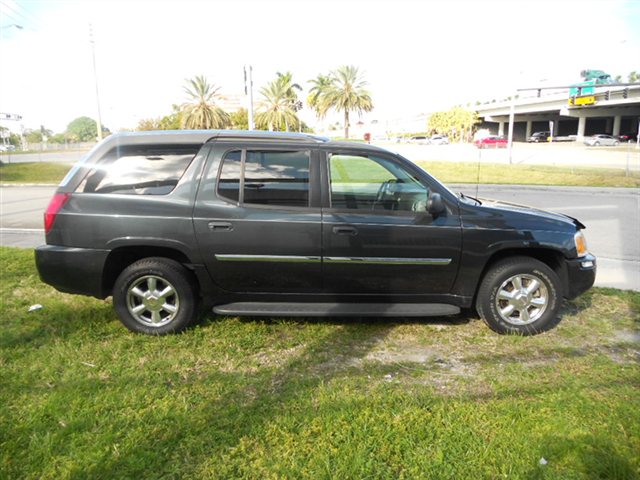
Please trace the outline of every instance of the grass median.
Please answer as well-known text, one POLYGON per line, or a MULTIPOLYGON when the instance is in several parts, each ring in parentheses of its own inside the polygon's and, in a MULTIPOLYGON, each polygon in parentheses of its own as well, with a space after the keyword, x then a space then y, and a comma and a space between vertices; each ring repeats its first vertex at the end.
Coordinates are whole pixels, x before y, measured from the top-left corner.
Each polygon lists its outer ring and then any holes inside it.
POLYGON ((640 378, 638 366, 640 294, 596 288, 563 306, 563 320, 553 331, 529 338, 495 335, 474 316, 427 319, 247 319, 207 316, 200 325, 178 336, 152 337, 130 334, 115 318, 110 302, 61 294, 39 282, 30 250, 0 248, 2 271, 0 317, 0 403, 0 468, 5 478, 453 478, 541 478, 548 479, 637 478, 640 473, 640 378), (30 305, 40 302, 44 308, 28 313, 30 305))
MULTIPOLYGON (((624 170, 614 169, 557 167, 553 166, 508 165, 500 164, 481 164, 478 170, 478 163, 468 162, 460 163, 437 161, 417 161, 416 163, 444 183, 468 183, 499 184, 611 187, 640 187, 640 172, 632 172, 627 176, 624 170)), ((0 164, 0 184, 40 183, 58 184, 70 168, 69 165, 50 163, 22 163, 18 164, 0 164)))

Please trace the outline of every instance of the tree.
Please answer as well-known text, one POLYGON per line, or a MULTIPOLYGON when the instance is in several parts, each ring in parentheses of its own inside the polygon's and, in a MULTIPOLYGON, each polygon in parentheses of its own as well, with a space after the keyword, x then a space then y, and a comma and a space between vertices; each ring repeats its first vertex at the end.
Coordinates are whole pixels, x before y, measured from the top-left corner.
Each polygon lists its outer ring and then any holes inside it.
POLYGON ((349 115, 351 111, 356 111, 360 114, 371 111, 373 108, 372 100, 369 92, 365 88, 367 83, 362 77, 357 67, 346 65, 339 67, 330 74, 331 80, 330 84, 318 98, 318 111, 321 117, 325 116, 327 112, 331 109, 344 113, 344 132, 345 138, 349 138, 349 115))
POLYGON ((27 142, 31 144, 39 143, 43 143, 43 137, 50 138, 53 136, 53 131, 46 129, 42 128, 40 129, 28 129, 24 131, 24 136, 27 142))
POLYGON ((628 83, 639 83, 640 81, 640 72, 634 71, 633 71, 629 73, 628 78, 628 83))
POLYGON ((428 126, 428 130, 433 133, 443 134, 449 136, 452 141, 462 141, 470 137, 474 126, 479 121, 477 112, 464 109, 458 106, 446 111, 435 112, 429 117, 428 126))
POLYGON ((302 103, 298 99, 296 91, 302 91, 302 87, 298 83, 293 83, 292 73, 288 71, 284 73, 277 72, 277 81, 281 82, 285 97, 290 101, 292 107, 295 112, 299 111, 302 107, 302 103))
POLYGON ((296 105, 292 102, 291 91, 291 83, 289 78, 279 75, 276 79, 259 90, 263 98, 258 105, 258 112, 256 115, 256 125, 258 129, 267 129, 271 131, 289 131, 290 126, 296 128, 299 126, 299 119, 296 113, 296 105))
POLYGON ((248 125, 248 112, 246 108, 242 108, 237 111, 230 114, 231 126, 232 129, 244 130, 248 130, 249 126, 248 125))
MULTIPOLYGON (((65 136, 70 140, 76 142, 80 142, 95 141, 97 138, 97 125, 96 121, 86 116, 82 116, 75 119, 69 123, 65 132, 65 136)), ((103 136, 111 133, 106 127, 102 127, 103 136)))
POLYGON ((316 78, 309 81, 312 85, 309 91, 309 95, 307 97, 307 104, 316 112, 317 116, 320 116, 319 109, 320 109, 319 102, 320 98, 323 96, 327 89, 331 85, 332 79, 329 75, 318 74, 316 78))
POLYGON ((141 119, 136 128, 137 131, 164 130, 177 130, 181 129, 182 123, 182 113, 179 106, 175 105, 172 106, 173 112, 162 117, 154 118, 141 119))
POLYGON ((215 104, 218 88, 208 82, 204 76, 196 76, 195 78, 187 80, 187 85, 183 88, 190 100, 182 105, 182 127, 190 129, 222 129, 229 125, 230 121, 228 114, 215 104))

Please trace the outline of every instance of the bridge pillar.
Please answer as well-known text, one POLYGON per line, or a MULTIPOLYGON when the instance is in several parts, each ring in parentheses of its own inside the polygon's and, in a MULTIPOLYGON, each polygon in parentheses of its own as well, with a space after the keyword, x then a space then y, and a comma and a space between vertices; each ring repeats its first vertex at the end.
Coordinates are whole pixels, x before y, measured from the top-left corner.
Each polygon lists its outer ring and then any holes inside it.
POLYGON ((526 132, 525 136, 527 140, 532 134, 532 121, 527 121, 526 124, 526 132))
POLYGON ((613 118, 613 124, 612 135, 614 136, 618 136, 620 135, 621 123, 621 117, 622 116, 618 115, 613 118))
POLYGON ((499 122, 498 127, 498 134, 499 136, 503 136, 504 134, 504 128, 505 122, 499 122))
POLYGON ((577 136, 576 140, 581 143, 584 139, 585 130, 586 126, 586 117, 579 117, 578 120, 578 127, 577 136))

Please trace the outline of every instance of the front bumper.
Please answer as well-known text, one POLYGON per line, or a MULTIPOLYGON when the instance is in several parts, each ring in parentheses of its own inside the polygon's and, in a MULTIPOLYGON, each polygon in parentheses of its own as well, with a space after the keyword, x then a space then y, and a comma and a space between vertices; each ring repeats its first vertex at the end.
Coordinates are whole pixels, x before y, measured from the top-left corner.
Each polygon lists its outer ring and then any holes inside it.
POLYGON ((104 298, 105 296, 102 290, 103 276, 103 270, 109 250, 90 249, 49 245, 43 245, 35 249, 35 259, 37 268, 42 281, 52 286, 61 292, 93 296, 99 298, 104 298))
POLYGON ((596 257, 592 253, 576 259, 565 260, 567 275, 565 289, 565 298, 571 299, 576 297, 593 286, 595 280, 597 267, 596 262, 596 257))

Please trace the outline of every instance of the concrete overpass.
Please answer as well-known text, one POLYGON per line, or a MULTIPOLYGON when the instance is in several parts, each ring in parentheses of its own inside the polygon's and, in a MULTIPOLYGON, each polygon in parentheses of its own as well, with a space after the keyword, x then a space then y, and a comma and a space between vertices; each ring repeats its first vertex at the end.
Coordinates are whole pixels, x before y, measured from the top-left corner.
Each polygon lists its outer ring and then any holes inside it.
MULTIPOLYGON (((575 136, 577 141, 582 141, 583 137, 599 133, 605 133, 613 135, 630 134, 634 137, 639 133, 640 111, 640 83, 627 86, 610 86, 604 85, 596 86, 593 95, 593 103, 586 105, 569 105, 569 89, 565 88, 552 91, 538 90, 537 95, 518 98, 513 101, 514 117, 514 140, 524 141, 535 131, 549 131, 550 127, 549 121, 553 121, 553 136, 575 136)), ((489 128, 493 134, 505 135, 507 131, 512 100, 476 106, 476 110, 482 122, 481 128, 489 128)))

